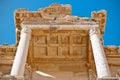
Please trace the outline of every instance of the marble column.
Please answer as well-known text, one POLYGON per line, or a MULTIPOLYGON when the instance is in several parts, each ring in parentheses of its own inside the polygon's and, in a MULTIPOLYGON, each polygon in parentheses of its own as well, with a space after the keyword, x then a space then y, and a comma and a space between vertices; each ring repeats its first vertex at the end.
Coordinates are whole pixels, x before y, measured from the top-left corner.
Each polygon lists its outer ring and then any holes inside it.
POLYGON ((22 28, 20 39, 20 40, 17 50, 15 58, 13 64, 12 69, 10 75, 14 76, 18 76, 22 77, 24 74, 25 65, 27 57, 28 50, 29 44, 31 33, 31 29, 29 27, 25 26, 22 28))
POLYGON ((100 32, 98 28, 98 26, 94 26, 90 28, 89 33, 92 46, 94 59, 95 61, 96 69, 98 77, 98 78, 109 77, 111 76, 108 64, 105 54, 102 44, 100 40, 100 32))

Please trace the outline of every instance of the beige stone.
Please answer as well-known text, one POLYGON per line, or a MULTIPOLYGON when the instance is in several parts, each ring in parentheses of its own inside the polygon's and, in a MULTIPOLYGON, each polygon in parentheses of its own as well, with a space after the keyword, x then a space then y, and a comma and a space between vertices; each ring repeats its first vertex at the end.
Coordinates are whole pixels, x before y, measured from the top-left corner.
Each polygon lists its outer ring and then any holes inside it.
MULTIPOLYGON (((119 77, 120 77, 119 73, 120 71, 120 47, 116 46, 104 46, 103 44, 102 35, 104 34, 104 30, 106 22, 106 18, 107 14, 105 10, 103 10, 96 12, 92 12, 92 16, 91 18, 83 17, 73 16, 71 12, 71 7, 69 4, 65 5, 57 4, 53 4, 48 7, 39 10, 35 12, 28 11, 27 9, 17 9, 14 14, 16 29, 16 44, 14 45, 7 45, 5 44, 0 46, 0 70, 3 74, 4 75, 12 73, 11 69, 16 69, 14 65, 12 67, 13 61, 16 61, 16 65, 19 66, 18 70, 14 70, 18 73, 14 73, 20 78, 22 74, 26 80, 98 80, 109 80, 115 79, 115 80, 119 77), (99 78, 98 74, 101 75, 96 68, 97 66, 93 56, 95 49, 100 51, 100 54, 105 52, 104 57, 99 56, 103 59, 103 61, 104 65, 108 65, 110 69, 111 75, 112 76, 108 77, 99 78), (91 44, 89 35, 89 31, 93 26, 98 26, 97 28, 98 30, 99 28, 100 32, 99 38, 96 38, 99 40, 99 44, 94 42, 91 44), (23 29, 26 34, 27 29, 24 28, 28 27, 31 31, 30 36, 30 38, 26 37, 26 38, 22 36, 23 30, 22 32, 23 29), (17 54, 21 55, 22 53, 24 56, 24 58, 18 58, 14 60, 15 55, 17 55, 17 54), (99 49, 98 47, 94 48, 91 47, 96 44, 97 45, 101 45, 99 49), (17 60, 21 61, 21 63, 20 64, 17 60), (27 60, 25 60, 26 58, 27 56, 27 60), (24 71, 24 75, 23 73, 22 71, 24 71), (19 68, 22 67, 22 69, 19 68)), ((98 62, 102 63, 101 62, 100 59, 98 62)), ((103 75, 105 74, 104 72, 103 75)))

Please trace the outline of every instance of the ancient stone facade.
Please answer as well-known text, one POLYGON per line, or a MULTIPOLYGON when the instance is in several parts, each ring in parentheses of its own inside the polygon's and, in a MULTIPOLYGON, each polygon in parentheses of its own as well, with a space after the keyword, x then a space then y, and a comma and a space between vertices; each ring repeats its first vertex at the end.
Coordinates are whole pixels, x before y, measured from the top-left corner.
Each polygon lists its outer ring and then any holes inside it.
POLYGON ((116 78, 120 76, 120 47, 116 46, 104 46, 104 43, 102 39, 102 35, 104 34, 104 29, 106 22, 106 11, 104 10, 97 12, 92 12, 92 17, 90 18, 76 16, 72 16, 71 10, 71 6, 69 5, 53 4, 46 8, 40 9, 36 12, 31 12, 25 9, 20 9, 16 10, 14 14, 15 18, 16 30, 16 36, 17 40, 15 45, 7 45, 5 44, 0 46, 0 67, 1 75, 4 75, 9 74, 13 76, 23 76, 23 72, 24 74, 24 78, 27 80, 81 80, 97 80, 95 79, 104 80, 116 80, 118 79, 116 78), (101 70, 99 69, 102 68, 101 70), (110 67, 110 72, 109 70, 110 67))

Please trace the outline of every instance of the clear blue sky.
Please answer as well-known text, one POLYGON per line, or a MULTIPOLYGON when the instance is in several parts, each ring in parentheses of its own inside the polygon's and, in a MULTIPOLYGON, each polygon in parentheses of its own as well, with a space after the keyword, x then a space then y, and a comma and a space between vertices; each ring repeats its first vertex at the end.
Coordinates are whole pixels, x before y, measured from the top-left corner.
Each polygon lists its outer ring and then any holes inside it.
POLYGON ((81 16, 85 16, 90 17, 91 15, 91 11, 98 11, 103 9, 107 10, 107 24, 105 29, 105 33, 103 37, 105 45, 120 45, 120 13, 120 0, 0 0, 0 44, 6 43, 9 44, 15 44, 16 39, 15 32, 14 15, 14 10, 20 8, 25 8, 31 11, 36 11, 40 8, 43 8, 48 6, 52 3, 69 4, 73 5, 72 6, 72 14, 74 15, 81 16))

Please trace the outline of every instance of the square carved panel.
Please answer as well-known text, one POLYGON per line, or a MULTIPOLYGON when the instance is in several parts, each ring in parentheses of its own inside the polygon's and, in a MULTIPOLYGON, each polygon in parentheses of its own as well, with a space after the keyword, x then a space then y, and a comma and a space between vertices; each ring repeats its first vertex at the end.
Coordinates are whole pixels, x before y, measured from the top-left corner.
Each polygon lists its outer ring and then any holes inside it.
POLYGON ((39 58, 43 56, 46 56, 47 54, 47 48, 45 47, 34 47, 34 56, 35 58, 39 58))
POLYGON ((59 47, 58 50, 58 55, 63 56, 68 56, 69 54, 69 47, 59 47))
POLYGON ((47 42, 47 37, 43 35, 38 35, 40 36, 34 36, 34 45, 39 45, 48 43, 47 42))
POLYGON ((58 36, 50 36, 49 39, 49 43, 52 44, 58 44, 58 36))
POLYGON ((74 35, 73 38, 73 44, 82 44, 82 37, 79 35, 74 35))
POLYGON ((64 36, 60 36, 61 44, 69 44, 69 36, 68 36, 62 35, 64 36))
POLYGON ((73 56, 82 56, 82 47, 70 47, 70 55, 73 56))
POLYGON ((48 49, 48 56, 57 56, 58 52, 58 48, 56 47, 48 47, 47 51, 48 49))

